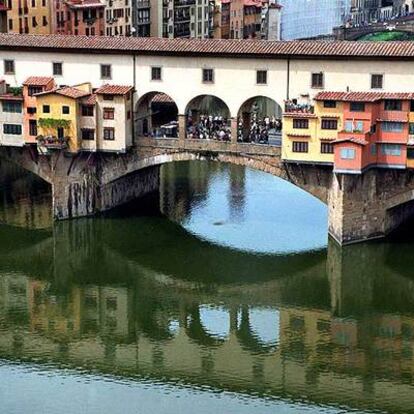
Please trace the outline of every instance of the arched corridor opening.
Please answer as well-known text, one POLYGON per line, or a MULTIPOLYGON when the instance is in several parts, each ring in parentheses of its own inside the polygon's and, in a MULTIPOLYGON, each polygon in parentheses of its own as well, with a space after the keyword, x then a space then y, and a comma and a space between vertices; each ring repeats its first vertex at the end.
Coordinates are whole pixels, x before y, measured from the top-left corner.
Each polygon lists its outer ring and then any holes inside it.
POLYGON ((162 138, 178 138, 178 109, 174 100, 167 94, 159 92, 149 92, 141 97, 136 104, 135 117, 135 130, 137 136, 148 136, 162 138))
POLYGON ((212 95, 201 95, 192 99, 188 104, 186 108, 186 118, 187 138, 192 139, 210 139, 222 141, 231 141, 231 128, 230 111, 226 103, 221 99, 212 95))
POLYGON ((245 101, 241 106, 238 113, 238 142, 248 142, 281 146, 282 126, 282 107, 274 100, 265 96, 255 96, 245 101))

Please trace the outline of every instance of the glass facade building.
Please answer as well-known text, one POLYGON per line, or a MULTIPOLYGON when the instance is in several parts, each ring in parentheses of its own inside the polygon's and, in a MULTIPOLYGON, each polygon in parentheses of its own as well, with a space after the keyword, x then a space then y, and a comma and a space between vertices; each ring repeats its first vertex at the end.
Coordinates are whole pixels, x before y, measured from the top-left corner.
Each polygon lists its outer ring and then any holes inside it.
POLYGON ((346 17, 349 13, 351 0, 280 0, 279 2, 283 7, 282 11, 281 36, 282 40, 289 40, 329 35, 332 33, 334 27, 342 25, 345 21, 346 17))

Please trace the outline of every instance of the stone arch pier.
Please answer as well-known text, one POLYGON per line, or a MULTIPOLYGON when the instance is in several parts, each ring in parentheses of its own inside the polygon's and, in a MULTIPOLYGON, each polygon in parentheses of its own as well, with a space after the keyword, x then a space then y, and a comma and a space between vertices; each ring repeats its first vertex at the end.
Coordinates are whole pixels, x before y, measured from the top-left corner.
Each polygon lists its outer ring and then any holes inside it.
POLYGON ((53 215, 56 220, 89 216, 105 211, 155 191, 159 190, 159 170, 161 165, 170 162, 194 160, 207 160, 242 165, 274 175, 292 183, 328 205, 329 234, 342 245, 385 236, 414 214, 414 173, 409 170, 398 170, 372 169, 361 175, 333 174, 331 167, 312 164, 287 164, 281 160, 279 147, 248 143, 228 143, 224 142, 153 138, 140 138, 140 143, 125 154, 82 152, 73 156, 57 151, 49 155, 40 155, 30 147, 16 148, 0 148, 0 156, 32 172, 50 184, 52 188, 53 215))

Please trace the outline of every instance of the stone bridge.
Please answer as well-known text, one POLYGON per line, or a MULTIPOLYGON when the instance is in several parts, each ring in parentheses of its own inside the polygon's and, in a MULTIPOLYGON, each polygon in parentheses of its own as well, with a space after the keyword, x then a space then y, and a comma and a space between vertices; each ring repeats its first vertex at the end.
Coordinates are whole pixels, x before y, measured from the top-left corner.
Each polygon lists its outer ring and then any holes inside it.
POLYGON ((393 21, 372 23, 366 26, 352 27, 338 27, 334 29, 335 38, 339 40, 345 40, 352 41, 357 40, 362 37, 369 34, 379 33, 389 31, 394 31, 399 32, 410 33, 414 34, 414 16, 407 16, 391 20, 393 21))
POLYGON ((32 172, 50 184, 52 188, 53 217, 58 220, 90 216, 110 209, 158 190, 159 186, 159 169, 164 163, 193 160, 210 160, 245 166, 274 175, 290 182, 328 205, 329 234, 341 244, 346 244, 385 236, 412 215, 414 195, 414 173, 409 170, 371 170, 361 175, 333 174, 330 166, 286 163, 282 161, 279 147, 258 144, 230 143, 200 140, 139 138, 138 144, 125 154, 95 153, 82 153, 71 155, 58 151, 50 155, 39 155, 33 147, 15 148, 1 148, 0 156, 32 172))

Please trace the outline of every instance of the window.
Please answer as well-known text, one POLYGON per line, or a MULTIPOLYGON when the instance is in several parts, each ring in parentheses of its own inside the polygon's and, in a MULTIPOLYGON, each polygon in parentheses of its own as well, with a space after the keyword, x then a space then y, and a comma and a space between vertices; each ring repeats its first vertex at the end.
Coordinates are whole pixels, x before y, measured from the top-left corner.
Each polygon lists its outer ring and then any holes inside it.
POLYGON ((411 123, 410 121, 409 126, 409 133, 410 135, 414 135, 414 123, 411 123))
POLYGON ((346 120, 344 124, 344 128, 345 132, 363 132, 363 121, 356 121, 346 120))
POLYGON ((407 148, 407 158, 410 159, 414 159, 414 148, 407 148))
POLYGON ((353 112, 364 112, 365 110, 365 104, 362 102, 351 102, 350 105, 350 111, 353 112))
POLYGON ((320 73, 312 73, 311 78, 311 84, 312 88, 323 88, 324 86, 324 75, 321 71, 320 73))
POLYGON ((4 60, 4 73, 10 75, 15 73, 15 65, 14 60, 4 60))
POLYGON ((48 105, 43 105, 43 113, 50 113, 50 106, 48 105))
POLYGON ((340 151, 340 155, 341 159, 350 160, 355 159, 355 149, 349 148, 342 148, 340 151))
POLYGON ((35 120, 29 120, 29 135, 32 136, 37 136, 37 121, 35 120))
POLYGON ((336 108, 336 101, 328 100, 329 101, 324 101, 323 105, 325 109, 326 108, 336 108))
POLYGON ((372 74, 371 77, 371 89, 382 89, 383 87, 383 75, 381 74, 372 74))
POLYGON ((34 96, 34 95, 42 92, 43 90, 43 88, 38 86, 29 86, 28 89, 28 95, 30 96, 34 96))
POLYGON ((383 155, 394 156, 400 156, 401 154, 401 146, 396 144, 384 144, 382 145, 381 146, 382 153, 383 155))
POLYGON ((381 125, 381 130, 384 132, 402 132, 403 130, 403 123, 401 122, 382 122, 381 125))
POLYGON ((27 113, 31 115, 32 115, 36 114, 37 110, 37 108, 35 107, 27 107, 27 113))
POLYGON ((94 116, 94 106, 92 105, 82 105, 82 116, 86 117, 90 117, 94 116))
POLYGON ((384 110, 391 111, 401 111, 402 109, 402 101, 398 100, 390 99, 388 99, 384 101, 384 110))
POLYGON ((410 102, 410 112, 414 112, 414 100, 413 100, 411 101, 410 102))
POLYGON ((108 101, 112 101, 114 100, 114 96, 113 95, 109 95, 105 94, 104 96, 103 94, 103 100, 108 101))
POLYGON ((307 119, 293 119, 293 128, 298 129, 308 129, 309 127, 309 120, 307 119))
POLYGON ((101 79, 110 79, 112 78, 112 74, 111 65, 106 64, 102 64, 101 67, 101 79))
POLYGON ((308 151, 308 142, 304 142, 294 141, 293 144, 292 151, 298 153, 307 153, 308 151))
POLYGON ((162 72, 162 71, 161 67, 152 67, 151 70, 151 79, 154 80, 161 80, 162 72))
POLYGON ((321 153, 324 154, 333 154, 334 152, 334 147, 332 143, 321 143, 321 153))
POLYGON ((113 128, 104 128, 103 131, 103 139, 106 140, 111 140, 111 141, 115 140, 115 129, 113 128))
POLYGON ((204 83, 213 83, 214 81, 214 73, 213 69, 203 69, 202 72, 202 79, 204 83))
POLYGON ((22 133, 22 126, 19 124, 3 124, 3 132, 4 134, 13 135, 21 135, 22 133))
POLYGON ((376 144, 371 144, 370 149, 371 156, 372 155, 376 155, 377 153, 377 148, 376 144))
POLYGON ((112 120, 114 119, 114 108, 104 108, 103 111, 103 119, 112 120))
POLYGON ((53 62, 52 67, 53 65, 53 75, 56 76, 62 76, 63 74, 63 64, 60 62, 53 62))
POLYGON ((3 110, 4 112, 13 113, 21 113, 22 111, 22 106, 21 102, 15 101, 4 101, 3 104, 3 110))
POLYGON ((81 134, 82 140, 94 140, 94 136, 95 132, 94 129, 86 128, 82 128, 81 130, 81 134))
POLYGON ((68 106, 62 106, 62 114, 65 114, 66 115, 70 113, 70 107, 68 106))
POLYGON ((328 130, 337 130, 338 121, 335 119, 322 119, 321 124, 321 129, 328 130))
POLYGON ((256 73, 256 83, 259 84, 267 84, 267 71, 265 70, 258 70, 256 73))

